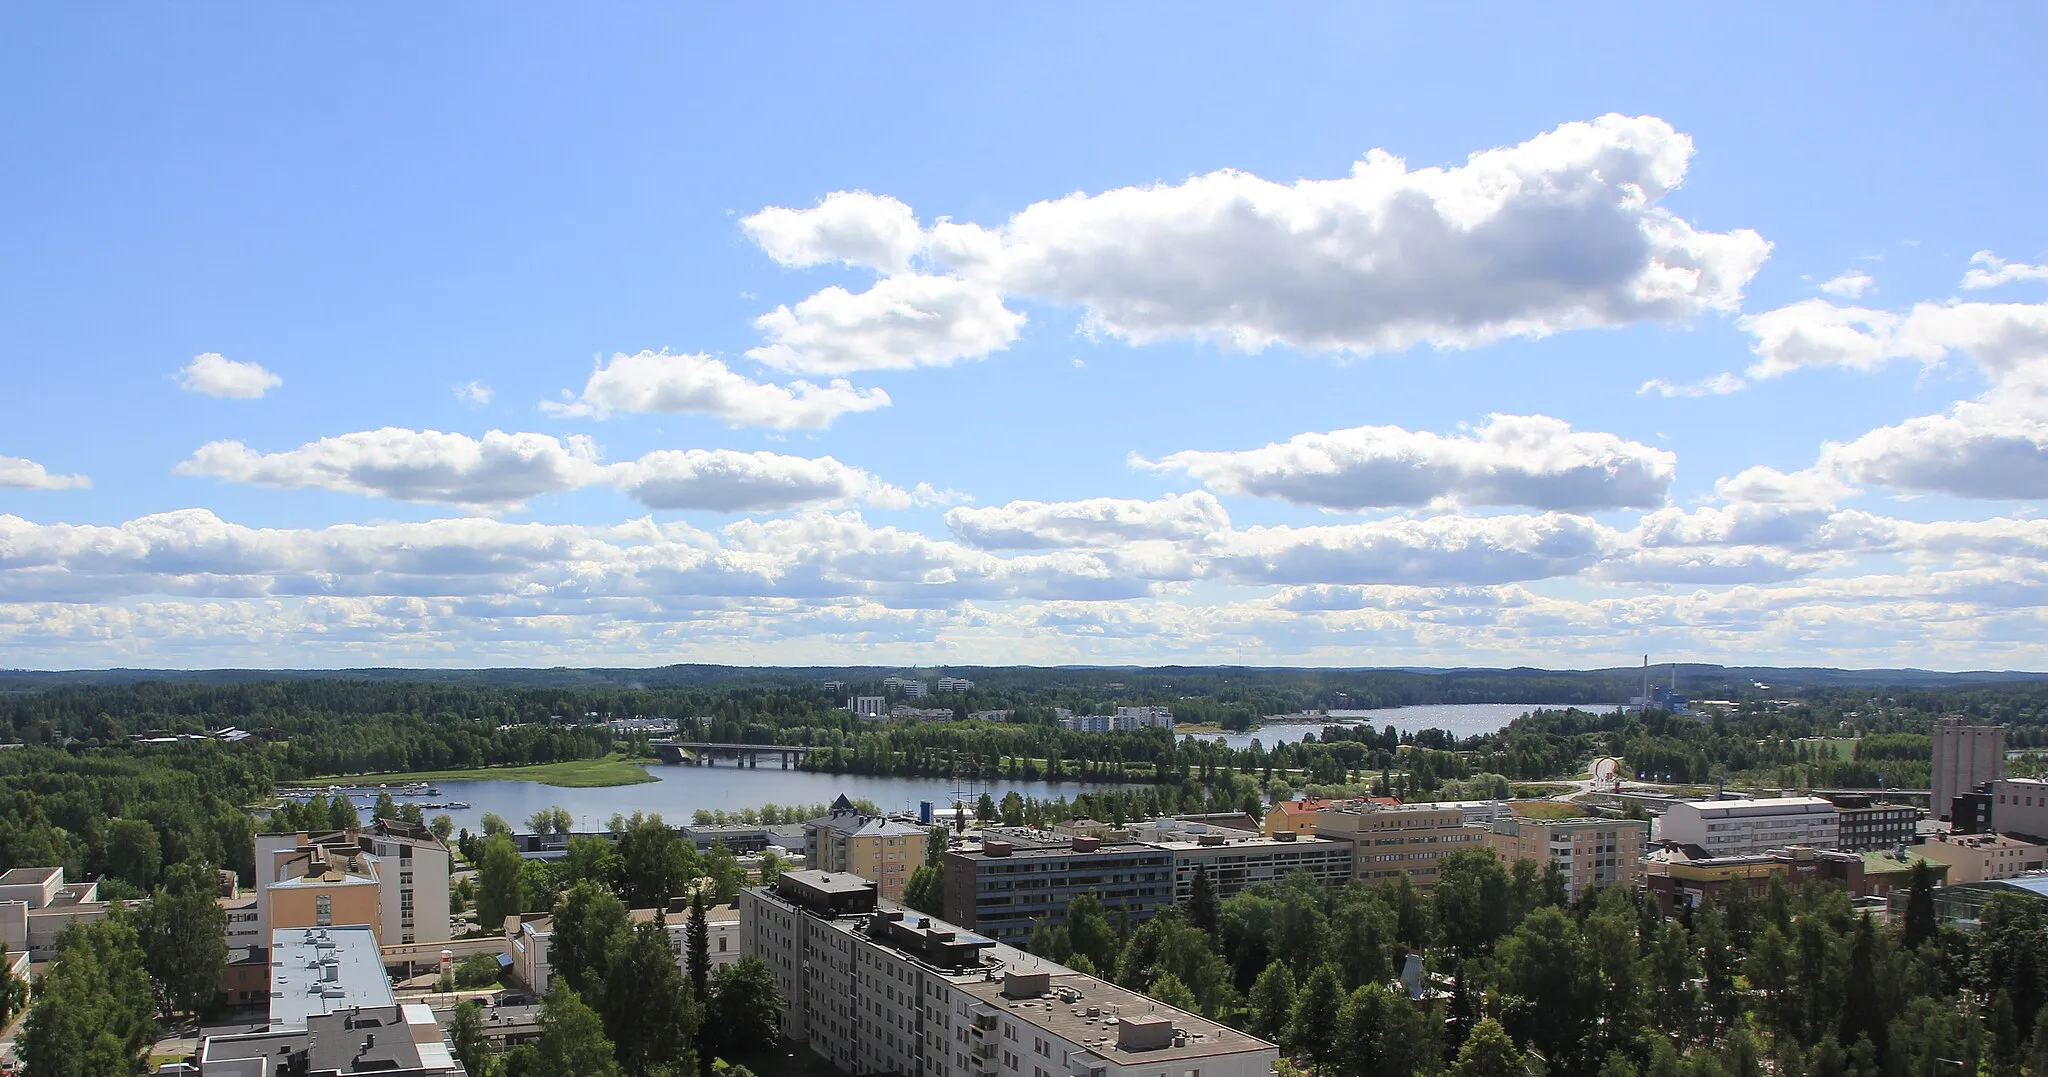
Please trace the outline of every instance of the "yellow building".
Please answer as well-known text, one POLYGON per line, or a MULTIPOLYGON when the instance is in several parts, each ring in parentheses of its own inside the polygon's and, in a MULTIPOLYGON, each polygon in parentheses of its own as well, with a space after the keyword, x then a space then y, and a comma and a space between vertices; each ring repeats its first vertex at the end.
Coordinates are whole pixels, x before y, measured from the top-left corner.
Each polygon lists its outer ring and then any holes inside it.
POLYGON ((373 874, 355 874, 335 865, 327 865, 319 871, 275 882, 268 888, 269 922, 273 930, 358 926, 369 926, 374 938, 381 940, 383 936, 379 882, 373 874))
POLYGON ((1460 851, 1485 848, 1486 828, 1465 826, 1462 809, 1426 804, 1384 806, 1367 804, 1352 807, 1326 808, 1317 813, 1316 836, 1353 842, 1353 878, 1364 882, 1387 881, 1406 875, 1416 886, 1432 886, 1439 878, 1438 860, 1460 851))
POLYGON ((1983 834, 1979 835, 1935 835, 1912 850, 1930 859, 1949 865, 1948 883, 1953 885, 2002 880, 2048 867, 2048 847, 2007 835, 1983 834))
POLYGON ((1642 859, 1648 842, 1649 824, 1641 820, 1579 818, 1554 820, 1512 817, 1496 821, 1486 835, 1486 844, 1505 862, 1527 859, 1541 866, 1555 864, 1564 880, 1568 894, 1575 899, 1587 890, 1617 884, 1633 888, 1642 881, 1642 859))
POLYGON ((863 815, 842 794, 827 815, 806 822, 806 869, 850 874, 875 881, 883 900, 900 900, 911 873, 924 862, 928 832, 922 827, 882 817, 863 815))

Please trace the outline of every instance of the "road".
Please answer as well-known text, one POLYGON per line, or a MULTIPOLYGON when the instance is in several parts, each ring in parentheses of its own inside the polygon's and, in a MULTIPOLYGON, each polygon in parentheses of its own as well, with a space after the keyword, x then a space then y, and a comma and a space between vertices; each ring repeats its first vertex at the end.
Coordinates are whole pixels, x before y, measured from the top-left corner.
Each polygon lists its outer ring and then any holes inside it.
POLYGON ((1573 789, 1548 798, 1555 801, 1570 801, 1600 786, 1611 786, 1616 776, 1619 760, 1613 757, 1597 757, 1589 766, 1589 778, 1572 781, 1573 789))

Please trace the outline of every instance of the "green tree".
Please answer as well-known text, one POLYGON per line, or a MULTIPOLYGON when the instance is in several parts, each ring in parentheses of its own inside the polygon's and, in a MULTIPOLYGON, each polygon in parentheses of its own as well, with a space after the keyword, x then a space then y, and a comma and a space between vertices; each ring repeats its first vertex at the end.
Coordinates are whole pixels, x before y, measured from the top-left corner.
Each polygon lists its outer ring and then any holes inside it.
POLYGON ((1577 925, 1563 910, 1546 906, 1532 914, 1499 947, 1495 961, 1495 974, 1500 992, 1516 1001, 1503 1022, 1519 1042, 1530 1044, 1541 1052, 1553 1068, 1570 1068, 1576 1061, 1582 1061, 1599 1012, 1598 969, 1577 925))
POLYGON ((1441 1021, 1434 1006, 1418 1006, 1403 994, 1383 983, 1364 984, 1346 998, 1335 1029, 1331 1033, 1338 1070, 1349 1074, 1419 1074, 1434 1070, 1441 1057, 1440 1038, 1441 1021))
POLYGON ((706 1008, 706 1027, 710 1032, 709 1041, 713 1055, 732 1053, 778 1042, 781 1036, 780 1021, 785 1003, 771 969, 759 957, 747 956, 715 970, 711 980, 709 998, 706 1008))
POLYGON ((603 992, 603 981, 630 928, 628 909, 609 889, 588 880, 571 885, 556 906, 549 954, 553 977, 585 997, 596 999, 603 992))
POLYGON ((708 920, 705 901, 701 890, 693 895, 686 931, 686 959, 689 983, 694 994, 700 1000, 708 997, 710 966, 708 920))
POLYGON ((717 840, 703 859, 703 870, 712 880, 717 904, 731 904, 748 882, 748 874, 744 866, 740 864, 736 855, 722 840, 717 840))
POLYGON ((501 975, 501 968, 496 956, 486 953, 478 953, 465 958, 455 966, 453 972, 456 986, 465 989, 483 988, 498 983, 501 975))
POLYGON ((4 943, 0 943, 0 1029, 11 1025, 14 1019, 21 1014, 28 1002, 29 986, 25 980, 14 976, 8 950, 4 943))
POLYGON ((492 812, 486 812, 482 817, 480 824, 482 834, 486 837, 502 834, 509 834, 513 832, 509 823, 501 816, 492 812))
POLYGON ((621 897, 633 908, 664 908, 670 899, 683 894, 687 885, 698 873, 694 846, 680 840, 659 816, 634 819, 627 825, 617 842, 621 897))
POLYGON ((395 801, 388 791, 380 790, 373 805, 372 818, 379 821, 398 818, 398 808, 395 801))
POLYGON ((145 1054, 155 1039, 157 1004, 139 938, 126 917, 117 915, 88 924, 74 924, 59 937, 56 958, 44 973, 17 1049, 32 1077, 129 1077, 142 1072, 145 1054))
POLYGON ((1115 929, 1109 920, 1099 895, 1091 891, 1078 894, 1069 901, 1065 926, 1072 953, 1084 956, 1099 970, 1113 970, 1117 963, 1121 946, 1115 929))
POLYGON ((1148 988, 1146 994, 1164 1004, 1189 1012, 1199 1012, 1201 1007, 1193 992, 1170 971, 1159 975, 1148 988))
POLYGON ((1254 1035, 1277 1043, 1283 1036, 1295 1005, 1296 987, 1293 976, 1283 964, 1274 963, 1262 972, 1254 983, 1249 999, 1250 1029, 1254 1035))
POLYGON ((451 1017, 447 1036, 451 1052, 470 1077, 488 1077, 497 1060, 490 1047, 481 1005, 473 999, 457 1005, 451 1017))
POLYGON ((1915 857, 1909 876, 1909 893, 1904 918, 1903 942, 1907 948, 1916 949, 1936 934, 1938 926, 1933 899, 1935 884, 1934 873, 1925 858, 1915 857))
POLYGON ((501 831, 485 839, 479 849, 477 869, 477 911, 479 925, 488 931, 502 930, 505 918, 521 912, 523 904, 520 884, 522 860, 510 837, 501 831))
POLYGON ((1693 939, 1699 954, 1707 1013, 1716 1027, 1733 1019, 1738 1001, 1735 988, 1736 952, 1731 942, 1720 910, 1709 900, 1694 912, 1693 939))
POLYGON ((159 836, 155 828, 144 819, 114 819, 108 826, 103 841, 107 873, 146 894, 154 886, 162 865, 162 850, 159 836))
POLYGON ((1511 1038, 1501 1024, 1493 1018, 1485 1018, 1476 1025, 1458 1054, 1456 1063, 1451 1067, 1451 1077, 1526 1077, 1525 1064, 1511 1038))
POLYGON ((1431 892, 1436 923, 1443 934, 1445 943, 1461 961, 1489 953, 1494 942, 1508 931, 1511 908, 1509 876, 1491 851, 1460 851, 1440 860, 1440 879, 1431 892))
POLYGON ((645 1077, 661 1065, 673 1063, 685 1073, 695 1072, 694 1042, 700 1018, 699 1002, 674 960, 666 929, 659 921, 639 924, 610 968, 600 1007, 604 1029, 612 1041, 621 1070, 633 1077, 645 1077))
POLYGON ((927 863, 916 867, 905 884, 903 904, 922 913, 936 917, 943 917, 943 876, 940 867, 927 863))
POLYGON ((618 1077, 620 1070, 614 1056, 614 1047, 599 1016, 565 983, 558 981, 552 984, 543 1002, 539 1021, 541 1036, 521 1077, 618 1077))
POLYGON ((217 902, 219 885, 214 870, 202 863, 174 864, 151 899, 138 910, 135 925, 147 969, 169 1011, 195 1014, 217 1003, 230 955, 225 940, 226 912, 217 902))
POLYGON ((351 799, 345 796, 337 794, 330 798, 328 808, 328 822, 331 829, 341 831, 351 831, 359 829, 361 825, 360 813, 351 799))
POLYGON ((1197 863, 1189 905, 1189 921, 1192 925, 1213 936, 1218 932, 1220 921, 1219 901, 1206 865, 1197 863))
POLYGON ((556 805, 537 810, 528 820, 529 833, 538 834, 568 835, 574 828, 574 816, 566 808, 556 805))
POLYGON ((454 822, 451 816, 444 814, 436 814, 428 824, 429 830, 436 838, 444 843, 449 841, 454 832, 454 822))
POLYGON ((1296 1003, 1285 1033, 1285 1045, 1290 1053, 1320 1063, 1331 1056, 1330 1036, 1342 1012, 1347 996, 1342 987, 1342 975, 1332 964, 1322 964, 1313 971, 1297 995, 1296 1003))

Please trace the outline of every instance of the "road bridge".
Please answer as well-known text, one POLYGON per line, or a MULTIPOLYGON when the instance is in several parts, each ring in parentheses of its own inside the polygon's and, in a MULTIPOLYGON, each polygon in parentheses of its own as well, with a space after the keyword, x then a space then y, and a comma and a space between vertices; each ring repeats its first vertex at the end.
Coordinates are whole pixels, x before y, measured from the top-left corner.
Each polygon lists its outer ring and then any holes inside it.
POLYGON ((736 767, 758 768, 760 757, 767 756, 778 757, 782 769, 791 769, 815 749, 807 746, 800 746, 660 739, 648 742, 663 763, 715 766, 719 758, 730 758, 736 767))

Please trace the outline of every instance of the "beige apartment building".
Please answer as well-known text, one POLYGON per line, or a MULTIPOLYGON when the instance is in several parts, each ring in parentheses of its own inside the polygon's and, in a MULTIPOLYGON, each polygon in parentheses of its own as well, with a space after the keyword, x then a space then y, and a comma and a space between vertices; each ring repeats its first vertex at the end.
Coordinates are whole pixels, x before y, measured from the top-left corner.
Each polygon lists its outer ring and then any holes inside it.
POLYGON ((1947 884, 1954 885, 2009 879, 2024 873, 2048 868, 2048 846, 2010 836, 1990 834, 1986 835, 1933 835, 1912 851, 1949 866, 1947 884))
POLYGON ((1505 862, 1527 859, 1541 865, 1556 865, 1573 900, 1589 890, 1616 884, 1632 888, 1640 884, 1643 874, 1642 861, 1647 845, 1650 825, 1644 820, 1589 818, 1551 820, 1511 817, 1495 822, 1486 835, 1487 845, 1505 862))
POLYGON ((1423 804, 1387 806, 1367 805, 1324 809, 1318 813, 1316 835, 1353 843, 1353 878, 1364 882, 1390 881, 1406 875, 1416 886, 1432 886, 1439 878, 1438 860, 1460 851, 1485 847, 1486 829, 1466 826, 1460 807, 1423 804))
POLYGON ((380 945, 446 943, 452 936, 449 908, 450 855, 445 844, 424 827, 397 820, 381 820, 356 830, 309 834, 260 834, 255 843, 258 928, 264 938, 276 929, 366 924, 375 928, 380 945), (362 907, 364 899, 374 903, 373 910, 362 907))
POLYGON ((900 900, 911 873, 924 861, 928 831, 918 826, 881 817, 861 814, 843 794, 837 799, 827 815, 806 822, 806 869, 858 875, 876 883, 884 900, 900 900))

